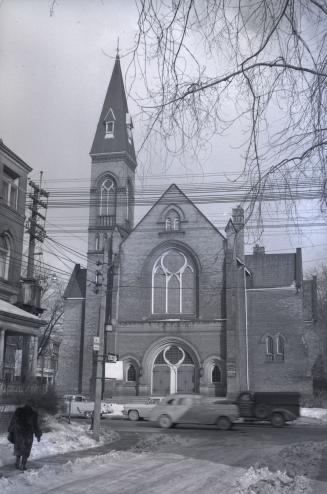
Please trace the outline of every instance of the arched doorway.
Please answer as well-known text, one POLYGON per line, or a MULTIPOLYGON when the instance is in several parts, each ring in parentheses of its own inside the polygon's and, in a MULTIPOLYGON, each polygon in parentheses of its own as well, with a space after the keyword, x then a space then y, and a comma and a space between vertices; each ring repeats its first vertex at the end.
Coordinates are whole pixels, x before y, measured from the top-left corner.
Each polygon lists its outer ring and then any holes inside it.
POLYGON ((162 396, 173 393, 191 393, 196 391, 195 387, 195 365, 189 353, 180 346, 176 345, 167 345, 164 349, 160 350, 154 360, 152 372, 152 394, 162 396))

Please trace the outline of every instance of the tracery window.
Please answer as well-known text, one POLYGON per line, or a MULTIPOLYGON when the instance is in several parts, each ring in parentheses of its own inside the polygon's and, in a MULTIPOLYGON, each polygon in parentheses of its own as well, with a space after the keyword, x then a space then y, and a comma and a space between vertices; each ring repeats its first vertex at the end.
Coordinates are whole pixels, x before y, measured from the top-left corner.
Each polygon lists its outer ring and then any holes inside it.
POLYGON ((8 280, 9 274, 10 259, 11 253, 11 244, 10 239, 8 235, 4 233, 0 237, 0 277, 4 279, 8 280))
POLYGON ((195 272, 192 261, 182 252, 176 249, 170 249, 166 251, 155 261, 152 272, 152 314, 195 314, 195 272))
POLYGON ((106 178, 102 184, 100 190, 100 216, 114 216, 116 211, 116 186, 114 181, 110 178, 106 178))
POLYGON ((132 218, 133 198, 133 189, 131 184, 129 180, 127 181, 126 192, 126 208, 127 208, 126 212, 126 216, 127 220, 131 223, 132 222, 132 218))

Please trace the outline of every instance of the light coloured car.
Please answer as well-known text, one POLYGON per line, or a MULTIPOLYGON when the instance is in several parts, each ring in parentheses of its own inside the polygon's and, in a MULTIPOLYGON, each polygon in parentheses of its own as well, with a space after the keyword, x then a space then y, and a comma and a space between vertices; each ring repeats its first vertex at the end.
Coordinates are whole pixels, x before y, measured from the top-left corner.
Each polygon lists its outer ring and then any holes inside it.
POLYGON ((150 413, 155 405, 159 404, 162 398, 158 397, 154 397, 149 399, 144 403, 135 403, 125 404, 123 410, 123 415, 128 416, 129 420, 136 421, 143 419, 144 420, 149 420, 150 413))
MULTIPOLYGON (((73 417, 91 417, 94 410, 94 401, 89 400, 86 396, 82 395, 75 395, 64 395, 63 398, 64 400, 62 414, 63 416, 69 415, 73 417)), ((112 407, 109 403, 101 402, 101 416, 103 416, 112 413, 112 407)))
POLYGON ((161 428, 168 428, 178 424, 192 424, 215 425, 222 430, 230 430, 234 423, 239 421, 239 412, 238 407, 234 404, 217 400, 204 396, 196 394, 173 394, 163 399, 161 403, 155 406, 151 411, 149 419, 158 423, 161 428))

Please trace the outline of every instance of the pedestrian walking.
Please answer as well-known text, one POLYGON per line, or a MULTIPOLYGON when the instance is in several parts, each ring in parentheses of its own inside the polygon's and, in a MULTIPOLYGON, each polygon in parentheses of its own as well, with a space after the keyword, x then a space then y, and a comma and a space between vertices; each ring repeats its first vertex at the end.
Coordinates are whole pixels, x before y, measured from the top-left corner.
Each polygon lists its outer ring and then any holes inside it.
POLYGON ((8 440, 14 444, 14 454, 16 457, 15 467, 21 470, 26 470, 26 466, 27 460, 30 455, 33 442, 33 436, 35 435, 39 443, 42 433, 38 424, 38 415, 37 411, 33 409, 31 405, 27 403, 22 407, 16 409, 9 425, 8 432, 8 440))

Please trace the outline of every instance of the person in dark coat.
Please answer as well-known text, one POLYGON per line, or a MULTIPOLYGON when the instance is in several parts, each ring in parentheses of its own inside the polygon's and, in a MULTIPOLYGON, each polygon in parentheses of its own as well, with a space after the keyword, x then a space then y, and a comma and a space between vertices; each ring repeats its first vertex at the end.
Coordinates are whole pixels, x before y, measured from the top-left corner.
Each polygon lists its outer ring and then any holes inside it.
POLYGON ((9 425, 8 432, 12 437, 14 445, 14 454, 16 457, 15 467, 25 471, 27 460, 30 454, 33 443, 34 434, 39 442, 42 434, 38 424, 38 414, 28 403, 24 406, 16 409, 9 425))

